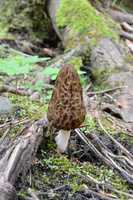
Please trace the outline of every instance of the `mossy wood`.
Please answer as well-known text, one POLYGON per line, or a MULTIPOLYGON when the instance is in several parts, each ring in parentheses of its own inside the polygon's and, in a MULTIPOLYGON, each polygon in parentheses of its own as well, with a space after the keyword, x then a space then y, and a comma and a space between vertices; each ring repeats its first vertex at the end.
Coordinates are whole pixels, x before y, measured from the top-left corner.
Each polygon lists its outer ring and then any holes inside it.
POLYGON ((105 37, 114 38, 112 39, 117 40, 117 27, 109 17, 107 15, 106 17, 100 13, 97 12, 93 6, 92 7, 88 0, 79 0, 77 4, 77 0, 73 0, 73 1, 69 0, 55 1, 57 2, 56 4, 54 0, 49 0, 48 8, 49 14, 51 17, 52 22, 54 26, 55 30, 62 40, 63 44, 65 48, 70 49, 80 44, 86 44, 87 41, 95 38, 95 40, 105 37))

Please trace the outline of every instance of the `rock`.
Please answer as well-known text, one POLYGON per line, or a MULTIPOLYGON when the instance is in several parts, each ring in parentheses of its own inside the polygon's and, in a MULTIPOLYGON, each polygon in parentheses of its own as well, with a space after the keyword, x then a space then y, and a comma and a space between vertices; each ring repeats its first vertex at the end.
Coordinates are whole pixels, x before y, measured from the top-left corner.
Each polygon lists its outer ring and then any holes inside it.
POLYGON ((100 82, 107 79, 108 75, 109 77, 111 73, 116 72, 123 70, 125 70, 124 63, 124 57, 122 53, 122 51, 118 45, 113 42, 109 39, 102 39, 98 44, 92 51, 91 58, 91 63, 92 69, 91 67, 92 73, 95 79, 100 81, 100 82))
POLYGON ((47 0, 47 8, 48 14, 50 17, 53 27, 53 28, 61 41, 64 48, 68 50, 75 48, 76 46, 89 44, 89 43, 93 37, 98 38, 110 37, 116 39, 118 36, 115 30, 114 31, 115 26, 114 23, 108 22, 110 23, 107 23, 102 14, 97 12, 95 9, 88 0, 80 0, 76 1, 56 0, 57 1, 51 0, 47 0), (97 15, 97 19, 96 21, 96 17, 97 15))
POLYGON ((115 98, 115 106, 114 104, 106 105, 106 108, 104 108, 105 110, 109 109, 114 115, 118 115, 126 122, 133 122, 133 73, 131 72, 120 72, 122 73, 112 75, 107 81, 107 84, 111 86, 111 87, 122 86, 123 86, 120 91, 117 91, 112 94, 113 98, 114 100, 115 98))
POLYGON ((120 115, 121 115, 123 120, 126 122, 133 122, 133 94, 132 90, 133 92, 133 86, 131 91, 129 87, 123 90, 122 91, 121 95, 116 99, 118 103, 119 111, 120 115))
POLYGON ((124 86, 128 85, 129 87, 129 84, 132 88, 133 80, 133 73, 129 71, 130 72, 121 72, 114 74, 113 74, 110 76, 108 78, 106 82, 110 87, 124 86))
POLYGON ((0 117, 2 117, 6 115, 8 115, 6 116, 12 115, 13 111, 14 111, 14 107, 10 101, 7 97, 0 96, 0 117))

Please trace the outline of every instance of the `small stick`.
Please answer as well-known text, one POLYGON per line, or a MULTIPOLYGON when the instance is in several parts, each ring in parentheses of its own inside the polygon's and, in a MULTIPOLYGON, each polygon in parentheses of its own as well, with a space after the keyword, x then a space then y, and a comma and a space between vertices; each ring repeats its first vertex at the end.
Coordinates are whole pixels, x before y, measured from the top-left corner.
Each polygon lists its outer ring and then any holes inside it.
POLYGON ((28 188, 28 192, 31 196, 33 200, 39 200, 39 199, 35 193, 32 189, 28 188))
POLYGON ((119 195, 120 193, 120 195, 124 195, 125 196, 133 199, 133 194, 132 194, 118 190, 114 188, 113 187, 113 186, 107 183, 102 183, 98 181, 98 180, 93 177, 92 177, 89 175, 79 175, 86 180, 86 179, 90 182, 94 183, 94 184, 102 187, 105 186, 103 187, 109 190, 114 192, 119 195))
POLYGON ((114 91, 115 90, 122 89, 123 88, 127 88, 127 86, 121 86, 113 88, 112 88, 100 91, 93 92, 89 92, 86 94, 91 95, 102 94, 114 91))
POLYGON ((128 32, 129 32, 133 33, 133 27, 126 22, 122 22, 124 23, 121 23, 122 28, 128 32))
POLYGON ((101 119, 98 119, 98 123, 101 128, 104 132, 105 133, 106 133, 111 140, 120 148, 121 148, 121 149, 129 158, 133 159, 133 155, 121 144, 111 136, 103 126, 100 120, 101 119))
POLYGON ((104 192, 96 192, 92 190, 88 189, 87 189, 86 193, 88 193, 95 196, 99 197, 105 200, 120 200, 117 198, 113 198, 109 196, 110 195, 104 192))

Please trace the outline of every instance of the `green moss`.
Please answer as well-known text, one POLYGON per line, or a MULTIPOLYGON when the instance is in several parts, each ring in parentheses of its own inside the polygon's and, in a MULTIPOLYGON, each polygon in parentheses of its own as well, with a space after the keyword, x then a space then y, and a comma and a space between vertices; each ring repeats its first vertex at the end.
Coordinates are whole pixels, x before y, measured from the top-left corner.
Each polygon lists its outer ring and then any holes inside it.
MULTIPOLYGON (((38 102, 34 102, 29 99, 29 97, 16 95, 14 94, 9 94, 9 98, 13 104, 14 106, 14 114, 13 112, 12 117, 16 117, 15 118, 20 120, 20 121, 27 118, 28 119, 32 121, 33 120, 37 120, 43 117, 44 117, 45 113, 46 113, 47 105, 43 103, 42 104, 38 102)), ((20 133, 24 127, 24 124, 18 123, 18 124, 11 128, 10 131, 9 137, 14 138, 16 138, 16 135, 20 133)), ((3 134, 3 128, 0 132, 0 138, 3 134)), ((2 118, 0 121, 0 125, 1 123, 3 124, 5 120, 3 122, 2 118)))
POLYGON ((130 54, 128 54, 125 59, 125 62, 132 63, 133 63, 133 56, 130 54))
MULTIPOLYGON (((42 165, 46 167, 47 171, 49 171, 49 179, 51 179, 52 177, 53 182, 53 186, 56 182, 56 185, 62 181, 64 182, 61 184, 67 184, 71 186, 73 192, 78 191, 79 191, 83 184, 88 184, 87 181, 87 179, 84 179, 83 176, 85 177, 88 175, 89 175, 101 182, 111 182, 114 188, 119 190, 126 191, 124 192, 128 191, 128 186, 125 181, 120 178, 114 171, 104 166, 102 166, 100 167, 95 165, 88 162, 82 163, 73 162, 69 160, 66 156, 62 156, 58 157, 59 156, 55 155, 51 157, 50 158, 41 160, 42 165)), ((46 183, 51 182, 46 179, 46 183)))
POLYGON ((85 127, 82 128, 82 130, 85 134, 89 134, 89 132, 94 131, 97 129, 96 122, 94 118, 90 115, 87 114, 84 122, 85 126, 85 127))
POLYGON ((47 109, 47 105, 43 103, 35 102, 32 101, 28 98, 30 97, 15 95, 10 95, 9 97, 13 103, 14 104, 18 107, 20 107, 21 111, 20 113, 20 117, 25 118, 23 117, 27 117, 33 120, 35 120, 39 119, 44 116, 45 113, 47 109))
POLYGON ((81 69, 79 68, 83 65, 82 61, 82 58, 80 57, 72 57, 72 59, 68 62, 73 65, 77 71, 81 69))
POLYGON ((128 140, 128 145, 131 146, 133 145, 133 140, 131 138, 133 137, 127 134, 127 133, 123 131, 124 132, 120 131, 122 132, 118 133, 119 137, 121 143, 126 143, 126 145, 128 140))
POLYGON ((4 38, 13 40, 14 38, 14 36, 12 34, 8 33, 8 28, 7 24, 4 24, 0 22, 0 39, 3 39, 4 38))
POLYGON ((18 197, 24 199, 27 197, 28 193, 28 192, 25 191, 21 191, 17 193, 18 197))
POLYGON ((88 81, 88 76, 85 76, 86 73, 83 71, 82 72, 80 68, 83 66, 83 61, 81 60, 83 60, 81 56, 75 57, 73 56, 69 62, 68 63, 73 65, 77 71, 80 77, 80 81, 83 86, 87 85, 88 81))
MULTIPOLYGON (((102 115, 100 119, 103 126, 107 132, 113 135, 117 134, 116 133, 116 128, 113 123, 113 121, 110 121, 110 120, 107 115, 103 115, 103 117, 102 115)), ((100 126, 99 129, 102 133, 104 131, 102 130, 101 130, 100 126)))
MULTIPOLYGON (((70 36, 70 44, 73 40, 77 40, 81 42, 79 43, 85 42, 85 36, 93 37, 97 38, 106 37, 116 39, 117 37, 116 31, 112 29, 116 28, 113 22, 109 19, 108 20, 101 14, 97 12, 96 11, 87 0, 79 0, 77 4, 77 0, 69 1, 71 0, 62 0, 60 7, 57 13, 56 19, 58 27, 63 28, 67 26, 71 29, 70 36), (74 39, 76 34, 76 39, 74 39)), ((107 15, 106 18, 108 18, 107 15)))
POLYGON ((108 86, 105 83, 105 82, 108 78, 109 77, 114 74, 116 74, 120 72, 120 69, 113 67, 115 68, 111 67, 113 68, 106 66, 102 66, 104 67, 100 66, 98 69, 98 67, 94 67, 92 70, 92 72, 97 84, 99 84, 99 83, 103 85, 105 84, 106 86, 108 86))
POLYGON ((15 32, 14 37, 17 32, 19 33, 22 32, 28 35, 28 39, 32 41, 33 42, 35 42, 42 39, 46 39, 48 36, 48 29, 49 23, 48 19, 44 13, 44 1, 40 0, 41 1, 33 1, 29 0, 25 3, 26 2, 20 3, 20 1, 18 0, 11 0, 13 1, 8 0, 7 1, 3 1, 3 2, 0 8, 1 17, 0 20, 0 37, 11 37, 12 33, 15 32))

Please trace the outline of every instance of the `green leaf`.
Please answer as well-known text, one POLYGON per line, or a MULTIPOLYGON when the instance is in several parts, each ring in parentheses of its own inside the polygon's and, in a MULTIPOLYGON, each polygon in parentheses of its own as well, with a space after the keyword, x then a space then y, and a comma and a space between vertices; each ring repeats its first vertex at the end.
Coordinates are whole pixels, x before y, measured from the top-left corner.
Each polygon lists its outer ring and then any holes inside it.
POLYGON ((34 86, 34 89, 40 92, 41 92, 42 88, 43 88, 44 84, 43 80, 38 80, 34 86))
POLYGON ((42 62, 47 60, 50 58, 40 58, 37 56, 28 56, 19 55, 15 56, 10 56, 6 58, 0 58, 0 72, 2 72, 8 74, 10 76, 12 75, 25 74, 29 73, 32 69, 33 68, 33 64, 37 63, 38 62, 42 62))
POLYGON ((55 80, 57 76, 58 72, 59 74, 60 68, 56 67, 49 67, 51 66, 47 67, 43 70, 43 74, 47 76, 50 76, 52 80, 55 80))

